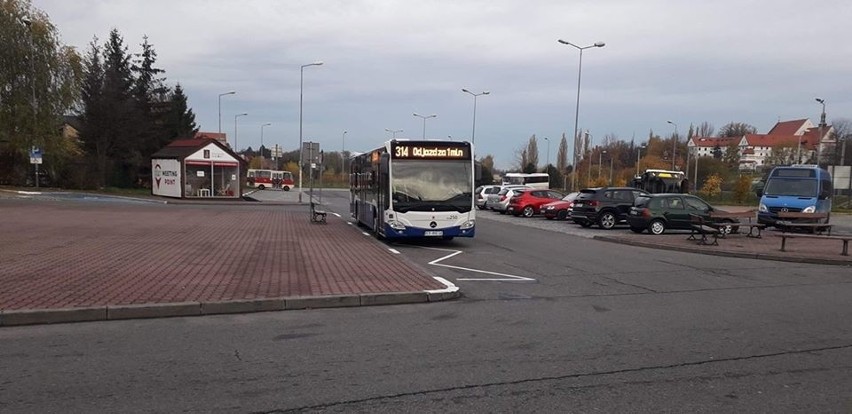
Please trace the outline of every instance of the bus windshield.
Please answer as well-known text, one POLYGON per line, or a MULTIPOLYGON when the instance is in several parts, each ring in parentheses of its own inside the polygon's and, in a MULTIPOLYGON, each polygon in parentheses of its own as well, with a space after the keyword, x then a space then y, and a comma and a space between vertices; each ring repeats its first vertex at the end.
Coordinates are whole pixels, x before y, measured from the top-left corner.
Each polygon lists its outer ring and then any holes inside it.
POLYGON ((470 161, 446 160, 395 160, 392 165, 392 188, 393 210, 403 213, 409 211, 450 211, 469 212, 472 207, 472 173, 470 161))
POLYGON ((805 179, 785 178, 773 177, 769 179, 764 191, 765 195, 780 196, 817 197, 817 187, 818 181, 815 179, 805 179))

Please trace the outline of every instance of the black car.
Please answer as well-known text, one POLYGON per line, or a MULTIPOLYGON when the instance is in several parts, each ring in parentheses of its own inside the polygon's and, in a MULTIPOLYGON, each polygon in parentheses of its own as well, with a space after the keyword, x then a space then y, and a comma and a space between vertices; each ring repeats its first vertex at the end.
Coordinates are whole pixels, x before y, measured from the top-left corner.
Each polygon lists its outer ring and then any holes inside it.
POLYGON ((572 220, 585 228, 595 224, 604 229, 612 229, 616 224, 625 222, 636 197, 647 195, 645 191, 630 187, 602 187, 598 188, 589 188, 581 190, 579 195, 574 203, 572 213, 572 220))
MULTIPOLYGON (((637 198, 634 205, 630 210, 628 221, 631 230, 637 233, 641 233, 645 230, 652 234, 657 235, 664 233, 667 229, 675 229, 688 230, 692 229, 691 215, 699 216, 707 221, 713 220, 711 213, 724 213, 725 211, 717 209, 698 197, 690 194, 669 193, 665 194, 658 194, 644 195, 637 198)), ((725 233, 736 232, 738 227, 726 226, 720 229, 725 233)), ((720 219, 722 223, 734 221, 729 219, 720 219)))

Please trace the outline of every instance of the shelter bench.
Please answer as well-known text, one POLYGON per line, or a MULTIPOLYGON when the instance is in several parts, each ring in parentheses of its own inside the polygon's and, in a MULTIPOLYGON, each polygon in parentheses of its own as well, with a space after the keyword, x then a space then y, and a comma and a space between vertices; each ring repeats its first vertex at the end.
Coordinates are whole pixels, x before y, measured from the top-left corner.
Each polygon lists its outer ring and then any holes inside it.
POLYGON ((776 236, 783 238, 780 251, 785 252, 786 243, 786 239, 791 238, 822 239, 821 240, 842 240, 842 250, 841 255, 848 256, 848 244, 851 239, 852 241, 852 235, 824 235, 804 234, 783 233, 776 236))

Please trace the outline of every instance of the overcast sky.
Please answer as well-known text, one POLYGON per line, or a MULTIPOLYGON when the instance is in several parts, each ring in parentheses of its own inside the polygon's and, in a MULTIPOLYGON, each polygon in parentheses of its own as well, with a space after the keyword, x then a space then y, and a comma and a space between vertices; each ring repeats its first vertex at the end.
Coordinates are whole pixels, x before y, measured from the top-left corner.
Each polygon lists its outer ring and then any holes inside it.
POLYGON ((376 148, 392 136, 385 129, 403 129, 396 137, 421 138, 424 121, 411 114, 438 115, 426 122, 426 138, 471 140, 474 98, 460 89, 491 93, 477 98, 475 141, 478 155, 493 154, 498 168, 514 167, 517 153, 534 133, 539 141, 539 160, 544 163, 550 138, 550 160, 554 163, 561 134, 573 134, 577 91, 579 50, 556 42, 560 38, 584 47, 602 41, 607 46, 583 51, 579 126, 598 142, 609 133, 627 141, 645 141, 650 130, 665 136, 673 132, 672 120, 684 134, 691 123, 710 122, 718 129, 728 122, 746 122, 765 134, 777 120, 809 118, 817 124, 822 107, 813 98, 825 98, 828 120, 852 117, 852 45, 847 27, 852 19, 852 2, 841 0, 810 2, 784 0, 764 1, 568 0, 558 1, 458 0, 384 1, 338 0, 221 1, 217 0, 32 0, 34 6, 48 13, 65 43, 84 51, 94 35, 104 41, 112 28, 118 28, 131 52, 138 52, 144 34, 153 44, 169 84, 182 83, 202 131, 218 131, 218 94, 234 90, 237 95, 221 97, 221 126, 233 145, 236 113, 250 114, 238 119, 237 147, 259 147, 263 128, 264 145, 298 149, 300 65, 322 60, 325 65, 304 68, 303 138, 331 151, 344 149, 361 152, 376 148))

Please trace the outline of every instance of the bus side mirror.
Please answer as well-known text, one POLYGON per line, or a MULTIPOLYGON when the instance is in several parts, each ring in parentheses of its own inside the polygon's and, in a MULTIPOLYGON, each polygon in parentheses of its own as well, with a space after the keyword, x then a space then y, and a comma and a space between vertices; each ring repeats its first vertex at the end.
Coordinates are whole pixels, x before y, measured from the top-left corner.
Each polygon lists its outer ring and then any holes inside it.
POLYGON ((763 189, 761 188, 759 188, 755 190, 755 193, 757 197, 762 197, 763 193, 763 189))
POLYGON ((477 162, 476 164, 475 162, 474 177, 474 181, 477 183, 481 181, 482 173, 482 168, 481 164, 477 162))

